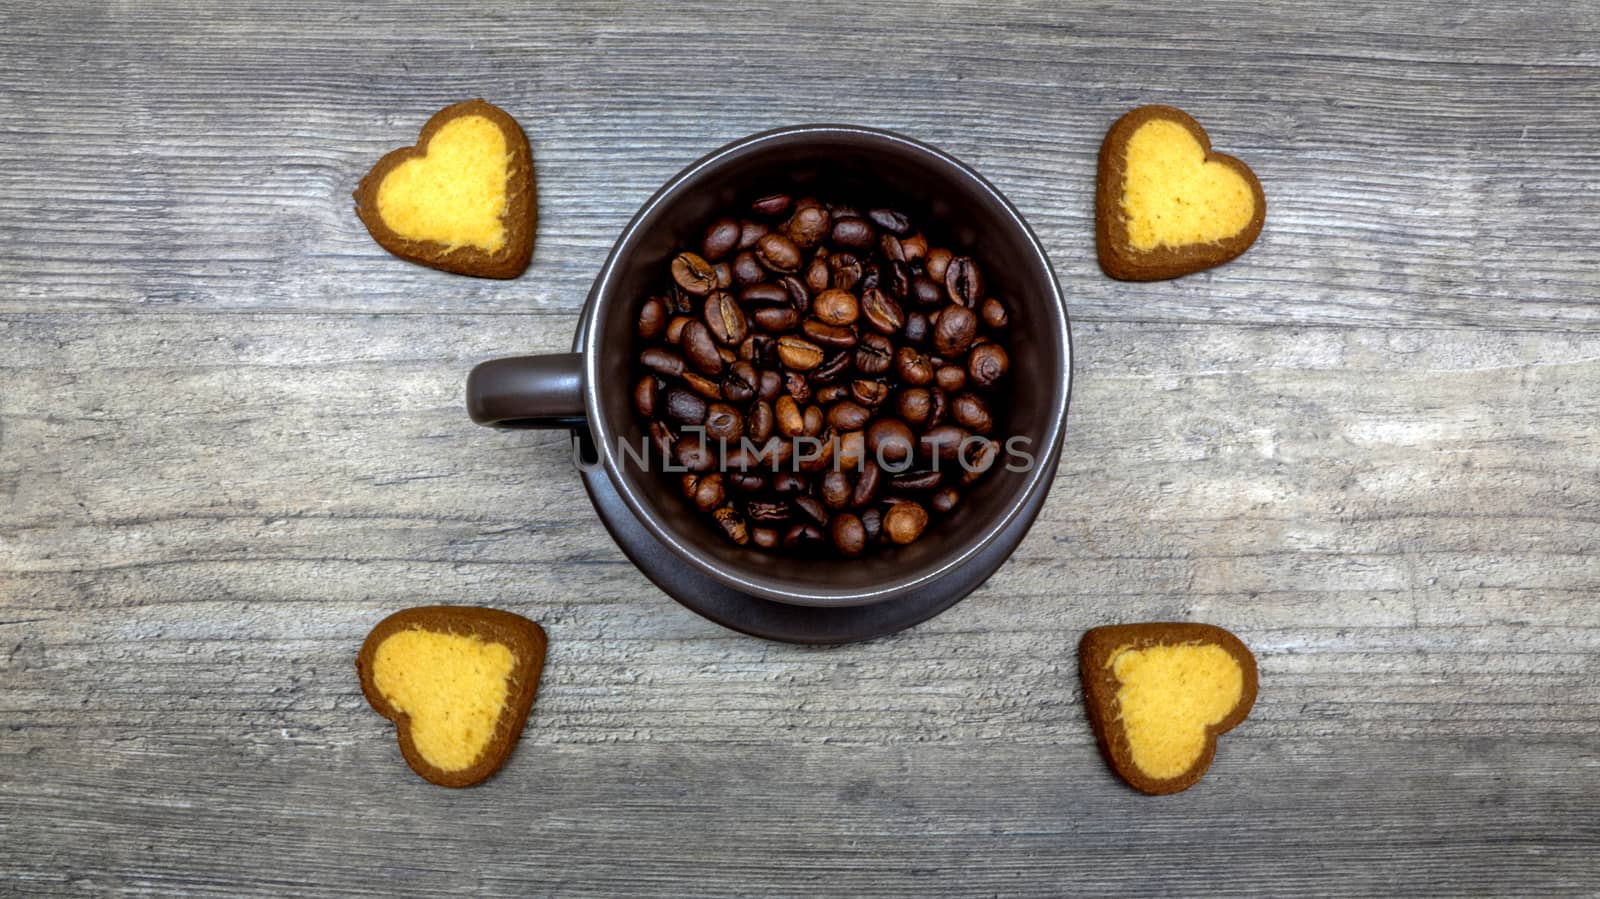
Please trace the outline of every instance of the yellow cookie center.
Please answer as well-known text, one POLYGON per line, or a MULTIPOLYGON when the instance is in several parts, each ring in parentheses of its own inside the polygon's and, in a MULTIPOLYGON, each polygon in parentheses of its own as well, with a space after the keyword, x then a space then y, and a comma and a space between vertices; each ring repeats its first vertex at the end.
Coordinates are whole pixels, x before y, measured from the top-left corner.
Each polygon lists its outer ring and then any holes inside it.
POLYGON ((1222 721, 1240 702, 1243 692, 1243 671, 1237 660, 1222 647, 1212 644, 1157 646, 1139 650, 1124 646, 1113 653, 1108 663, 1120 684, 1117 695, 1121 721, 1130 745, 1132 763, 1152 779, 1168 779, 1186 772, 1204 753, 1207 727, 1222 721))
POLYGON ((417 629, 399 631, 383 641, 374 657, 374 682, 390 704, 410 716, 412 743, 427 762, 447 772, 471 767, 494 737, 495 726, 508 699, 508 678, 514 668, 514 654, 507 646, 475 637, 417 629))
POLYGON ((1179 123, 1164 119, 1152 119, 1139 126, 1127 143, 1126 181, 1122 201, 1131 246, 1141 251, 1219 241, 1245 230, 1255 213, 1255 199, 1250 183, 1235 169, 1222 163, 1205 161, 1205 151, 1193 133, 1179 123))
POLYGON ((391 170, 379 186, 377 198, 378 212, 383 221, 402 238, 435 242, 454 249, 468 245, 492 254, 501 249, 507 239, 503 218, 508 202, 508 177, 511 157, 502 128, 483 116, 474 115, 453 119, 440 128, 427 145, 425 155, 408 159, 391 170))

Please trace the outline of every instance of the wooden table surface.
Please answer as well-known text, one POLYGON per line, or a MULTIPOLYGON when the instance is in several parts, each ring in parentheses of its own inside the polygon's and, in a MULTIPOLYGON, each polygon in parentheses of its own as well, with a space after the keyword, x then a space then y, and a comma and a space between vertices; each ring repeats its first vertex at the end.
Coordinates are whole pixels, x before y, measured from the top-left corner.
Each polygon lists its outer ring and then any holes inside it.
POLYGON ((1576 894, 1600 892, 1600 74, 1600 5, 1559 0, 1334 4, 909 2, 670 4, 62 2, 0 6, 0 892, 899 895, 1299 893, 1576 894), (628 563, 593 515, 560 435, 480 430, 463 415, 463 374, 486 357, 567 347, 584 294, 615 236, 653 189, 698 155, 749 132, 813 120, 882 125, 933 143, 972 163, 1020 206, 1053 256, 1075 325, 1076 381, 1064 460, 1043 514, 1013 559, 961 605, 911 632, 826 650, 767 643, 723 630, 674 604, 628 563), (433 788, 403 766, 390 727, 361 698, 351 662, 365 632, 392 610, 433 602, 497 605, 542 621, 552 641, 545 681, 519 749, 495 781, 469 792, 433 788), (369 165, 445 104, 477 95, 511 110, 531 135, 540 185, 540 231, 532 269, 510 283, 472 280, 407 265, 379 250, 353 215, 350 190, 369 165), (1174 797, 1146 798, 1117 782, 1098 758, 1080 701, 1075 643, 1088 626, 1157 618, 1226 625, 1259 654, 1261 698, 1198 787, 1174 797), (1093 256, 1092 189, 1098 141, 1119 113, 1147 101, 1180 104, 1258 172, 1271 202, 1265 234, 1239 262, 1171 283, 1122 284, 1101 276, 1093 256))

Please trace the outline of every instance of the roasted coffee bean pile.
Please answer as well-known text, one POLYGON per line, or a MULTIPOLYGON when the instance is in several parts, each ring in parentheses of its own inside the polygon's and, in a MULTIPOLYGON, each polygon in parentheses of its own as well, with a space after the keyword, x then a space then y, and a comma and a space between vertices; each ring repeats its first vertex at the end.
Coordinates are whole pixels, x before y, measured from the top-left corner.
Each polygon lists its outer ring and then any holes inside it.
POLYGON ((930 244, 907 216, 890 209, 858 209, 775 194, 711 223, 699 244, 673 257, 662 292, 643 301, 636 324, 640 347, 634 405, 661 459, 676 465, 683 495, 733 542, 793 553, 831 553, 854 558, 881 546, 910 544, 923 534, 933 515, 949 514, 999 457, 998 427, 1009 360, 1004 344, 1009 319, 1006 304, 986 292, 984 274, 976 260, 930 244))

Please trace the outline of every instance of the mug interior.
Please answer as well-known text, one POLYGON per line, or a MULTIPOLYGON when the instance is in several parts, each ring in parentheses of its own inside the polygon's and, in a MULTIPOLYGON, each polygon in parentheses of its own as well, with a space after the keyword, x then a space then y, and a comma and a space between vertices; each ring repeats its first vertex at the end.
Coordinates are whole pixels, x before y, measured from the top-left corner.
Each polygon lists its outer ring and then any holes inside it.
POLYGON ((955 160, 925 146, 885 132, 839 127, 803 127, 759 135, 715 152, 673 179, 639 214, 618 243, 593 291, 580 344, 585 353, 590 425, 602 459, 626 502, 650 529, 697 567, 734 588, 776 601, 815 606, 855 605, 903 596, 970 558, 1008 524, 1030 490, 1047 490, 1056 465, 1071 373, 1065 313, 1050 264, 1020 216, 986 183, 955 160), (1004 299, 1010 312, 1008 406, 991 439, 1021 438, 1035 462, 1021 471, 1007 470, 1004 450, 993 470, 965 492, 956 511, 934 519, 920 540, 854 560, 794 558, 733 544, 680 496, 677 476, 640 468, 631 455, 618 452, 619 439, 637 450, 647 437, 631 405, 638 342, 633 328, 643 301, 661 291, 670 258, 685 247, 697 247, 708 222, 739 204, 776 192, 817 196, 865 209, 885 205, 909 214, 933 244, 975 257, 992 295, 1004 299))

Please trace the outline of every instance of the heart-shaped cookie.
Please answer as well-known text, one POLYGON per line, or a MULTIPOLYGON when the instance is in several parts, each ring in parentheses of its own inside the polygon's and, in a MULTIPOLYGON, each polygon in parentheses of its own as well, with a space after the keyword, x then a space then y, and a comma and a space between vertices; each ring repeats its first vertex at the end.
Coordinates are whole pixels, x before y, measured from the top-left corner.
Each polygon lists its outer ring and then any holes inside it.
POLYGON ((1112 126, 1102 144, 1099 161, 1096 213, 1098 254, 1102 270, 1115 279, 1142 281, 1168 279, 1218 265, 1242 254, 1256 240, 1264 223, 1266 200, 1261 185, 1249 166, 1231 156, 1212 152, 1209 138, 1199 123, 1178 108, 1146 105, 1124 115, 1112 126))
POLYGON ((531 258, 536 220, 536 189, 528 140, 514 118, 480 98, 447 107, 427 120, 415 145, 387 153, 365 176, 354 194, 357 214, 378 243, 396 256, 441 270, 489 278, 513 278, 524 272, 531 258))
POLYGON ((478 783, 497 771, 516 744, 534 700, 545 658, 546 637, 539 624, 509 612, 482 608, 435 606, 414 608, 395 613, 378 624, 365 640, 356 662, 362 689, 373 708, 396 723, 401 752, 412 769, 429 781, 443 786, 462 787, 478 783))
POLYGON ((1095 628, 1085 633, 1080 645, 1080 668, 1087 711, 1103 752, 1113 769, 1133 787, 1149 794, 1169 794, 1187 789, 1202 777, 1215 755, 1217 736, 1234 728, 1248 716, 1257 694, 1258 678, 1254 656, 1234 634, 1213 625, 1182 623, 1149 623, 1095 628))

